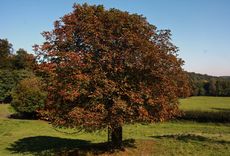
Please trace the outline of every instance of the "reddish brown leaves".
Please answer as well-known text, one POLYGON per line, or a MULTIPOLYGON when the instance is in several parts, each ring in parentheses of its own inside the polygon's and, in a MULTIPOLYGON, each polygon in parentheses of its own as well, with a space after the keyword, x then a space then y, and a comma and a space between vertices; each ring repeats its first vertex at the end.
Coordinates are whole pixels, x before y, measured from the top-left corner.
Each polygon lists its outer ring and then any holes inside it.
POLYGON ((43 75, 48 84, 47 89, 49 93, 49 97, 46 109, 51 112, 53 120, 56 123, 68 126, 80 126, 89 130, 103 128, 108 125, 121 125, 125 123, 136 122, 153 122, 168 119, 178 114, 177 97, 182 94, 184 89, 187 88, 187 81, 181 66, 183 62, 177 58, 177 48, 170 42, 170 31, 166 30, 158 31, 156 27, 148 23, 144 17, 134 14, 130 14, 115 9, 107 10, 100 6, 75 5, 72 13, 66 15, 59 21, 55 22, 55 26, 54 31, 42 33, 48 42, 35 49, 40 55, 41 62, 39 65, 38 71, 43 75))

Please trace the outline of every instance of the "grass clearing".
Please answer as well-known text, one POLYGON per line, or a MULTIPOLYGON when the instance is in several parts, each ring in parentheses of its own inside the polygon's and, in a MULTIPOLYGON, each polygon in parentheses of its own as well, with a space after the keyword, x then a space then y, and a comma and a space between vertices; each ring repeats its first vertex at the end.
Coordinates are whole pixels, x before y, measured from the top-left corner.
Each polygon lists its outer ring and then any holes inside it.
POLYGON ((105 143, 107 140, 107 132, 106 130, 93 133, 80 132, 75 134, 68 134, 57 131, 49 124, 47 122, 38 120, 32 120, 10 119, 3 117, 7 114, 9 114, 7 105, 0 105, 0 112, 5 112, 3 116, 0 117, 0 156, 39 155, 58 155, 62 156, 73 155, 93 155, 97 154, 104 155, 162 155, 182 155, 199 155, 203 156, 210 155, 220 156, 225 155, 230 155, 230 123, 200 123, 189 121, 174 121, 145 125, 138 124, 130 125, 125 125, 123 131, 123 137, 127 146, 126 150, 113 153, 108 153, 105 149, 105 143))

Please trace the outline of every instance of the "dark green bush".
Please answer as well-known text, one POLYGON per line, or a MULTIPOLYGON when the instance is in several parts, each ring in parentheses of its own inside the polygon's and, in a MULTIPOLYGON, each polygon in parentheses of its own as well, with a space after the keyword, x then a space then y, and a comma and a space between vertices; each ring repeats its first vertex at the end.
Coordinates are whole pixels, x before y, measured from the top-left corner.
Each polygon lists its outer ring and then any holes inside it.
POLYGON ((28 115, 35 115, 37 111, 43 108, 46 98, 47 94, 46 93, 43 89, 43 85, 41 80, 38 77, 32 76, 31 77, 21 80, 18 84, 13 90, 12 92, 12 96, 13 100, 12 100, 11 104, 16 111, 22 114, 28 115))
POLYGON ((13 87, 14 87, 15 83, 15 82, 14 78, 13 73, 8 70, 0 70, 0 101, 3 102, 7 102, 11 101, 6 99, 10 99, 11 95, 10 97, 10 92, 13 87))

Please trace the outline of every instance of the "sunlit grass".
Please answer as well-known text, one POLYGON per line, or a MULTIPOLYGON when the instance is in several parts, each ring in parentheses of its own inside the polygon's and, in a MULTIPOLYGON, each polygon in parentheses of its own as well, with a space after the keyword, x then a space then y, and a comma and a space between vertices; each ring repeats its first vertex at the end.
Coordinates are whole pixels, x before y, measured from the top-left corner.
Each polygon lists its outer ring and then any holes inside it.
POLYGON ((0 104, 0 118, 5 118, 9 115, 9 111, 14 110, 12 109, 11 109, 9 105, 5 104, 0 104))
MULTIPOLYGON (((102 143, 107 141, 107 132, 106 130, 93 133, 88 133, 82 132, 71 134, 66 134, 59 131, 65 131, 61 129, 56 130, 49 123, 39 120, 29 120, 9 119, 4 116, 9 115, 8 105, 0 105, 0 111, 2 115, 0 118, 0 156, 35 155, 57 155, 57 153, 64 156, 71 152, 81 155, 94 155, 95 153, 104 155, 108 154, 115 155, 188 155, 216 155, 214 156, 230 155, 230 123, 200 123, 189 121, 173 121, 153 124, 145 125, 138 124, 130 125, 125 125, 123 128, 123 139, 126 140, 135 139, 134 147, 127 147, 125 151, 121 151, 114 153, 103 153, 104 149, 100 147, 102 143)), ((219 101, 214 98, 204 97, 206 100, 215 101, 219 101)), ((192 102, 193 103, 194 98, 189 98, 192 102)), ((65 130, 67 132, 71 133, 72 131, 65 130)), ((220 105, 216 105, 217 108, 220 105)))
POLYGON ((230 121, 230 97, 208 97, 203 96, 199 97, 192 97, 180 100, 180 109, 184 111, 185 114, 180 119, 197 121, 204 122, 216 122, 229 123, 230 121))
POLYGON ((180 109, 184 110, 185 111, 197 111, 195 110, 202 111, 211 111, 215 112, 222 111, 226 111, 226 110, 230 111, 230 97, 213 97, 201 96, 197 96, 195 97, 191 97, 184 99, 180 99, 180 109))

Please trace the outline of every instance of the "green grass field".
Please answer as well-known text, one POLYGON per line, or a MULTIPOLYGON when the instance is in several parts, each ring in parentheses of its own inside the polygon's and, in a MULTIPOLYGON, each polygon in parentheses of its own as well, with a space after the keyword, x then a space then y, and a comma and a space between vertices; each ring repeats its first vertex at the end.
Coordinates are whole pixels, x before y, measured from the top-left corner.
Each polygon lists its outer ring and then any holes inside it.
MULTIPOLYGON (((73 155, 94 155, 96 154, 107 155, 160 155, 165 156, 170 155, 199 155, 203 156, 210 155, 220 156, 225 155, 230 155, 230 123, 201 123, 189 121, 173 121, 147 125, 143 125, 137 124, 124 126, 123 135, 125 141, 124 142, 126 146, 125 151, 122 151, 114 153, 108 153, 105 149, 103 142, 106 142, 107 138, 107 134, 106 130, 93 133, 88 133, 82 132, 71 134, 62 133, 63 130, 55 130, 51 125, 44 121, 36 120, 29 120, 9 119, 5 117, 9 114, 8 109, 9 105, 0 105, 0 156, 35 155, 41 156, 58 155, 62 156, 73 155)), ((222 99, 223 98, 201 97, 195 97, 181 100, 181 109, 189 109, 189 108, 197 110, 201 109, 203 110, 218 111, 211 108, 224 108, 228 109, 230 104, 230 98, 222 99), (206 106, 202 106, 202 99, 207 101, 206 106), (197 104, 197 107, 190 106, 192 103, 197 104), (201 102, 199 106, 196 102, 196 100, 201 102), (209 100, 211 104, 208 104, 209 100)))
POLYGON ((209 111, 213 112, 224 111, 230 111, 230 97, 212 97, 198 96, 196 97, 192 97, 184 99, 181 99, 180 102, 181 103, 180 108, 181 109, 185 111, 209 111))
POLYGON ((204 122, 213 122, 230 123, 230 97, 205 97, 199 96, 201 97, 192 97, 180 100, 181 106, 180 104, 180 109, 184 111, 185 113, 181 118, 181 119, 188 120, 204 122))

